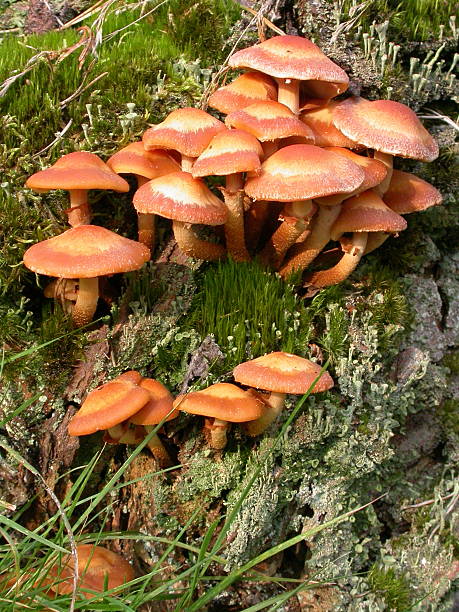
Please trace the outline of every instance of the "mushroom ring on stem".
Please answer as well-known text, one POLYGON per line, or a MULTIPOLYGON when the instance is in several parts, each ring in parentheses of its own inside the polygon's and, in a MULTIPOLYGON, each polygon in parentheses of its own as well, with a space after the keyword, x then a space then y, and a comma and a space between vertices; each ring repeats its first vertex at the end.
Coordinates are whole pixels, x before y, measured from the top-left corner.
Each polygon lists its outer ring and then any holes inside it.
POLYGON ((269 398, 264 400, 267 405, 267 409, 259 419, 247 423, 244 428, 250 436, 256 436, 264 432, 283 410, 286 394, 305 394, 320 374, 310 393, 317 393, 331 388, 334 384, 333 380, 326 370, 321 374, 321 366, 309 360, 296 355, 283 352, 274 352, 238 365, 233 372, 234 379, 240 383, 255 388, 271 392, 269 398))
POLYGON ((100 226, 81 225, 70 229, 59 235, 34 245, 25 252, 23 260, 26 267, 37 273, 67 279, 78 279, 78 294, 72 313, 73 322, 78 327, 86 325, 91 321, 96 310, 99 293, 99 276, 103 276, 136 270, 150 259, 150 250, 143 245, 123 237, 100 226))

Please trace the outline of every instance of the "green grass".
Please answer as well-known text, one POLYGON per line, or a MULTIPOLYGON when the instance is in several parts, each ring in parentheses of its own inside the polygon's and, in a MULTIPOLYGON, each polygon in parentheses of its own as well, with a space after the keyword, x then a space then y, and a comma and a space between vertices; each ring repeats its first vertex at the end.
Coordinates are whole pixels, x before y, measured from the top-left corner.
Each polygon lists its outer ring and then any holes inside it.
MULTIPOLYGON (((388 40, 400 40, 418 41, 435 40, 440 32, 440 25, 445 25, 445 36, 452 36, 449 21, 450 16, 457 14, 457 0, 371 0, 359 23, 367 33, 373 21, 380 23, 389 19, 388 40)), ((343 4, 343 10, 348 13, 355 3, 351 0, 345 0, 343 4)))
MULTIPOLYGON (((97 48, 97 57, 89 53, 80 68, 78 58, 83 46, 60 61, 50 55, 41 58, 36 67, 11 85, 5 96, 0 99, 0 107, 4 116, 13 116, 21 127, 27 121, 27 138, 29 149, 36 151, 51 141, 55 132, 71 119, 78 127, 85 118, 85 104, 89 102, 110 107, 112 113, 120 114, 126 102, 134 102, 155 123, 161 118, 161 105, 154 106, 157 79, 162 74, 173 80, 183 81, 176 69, 177 60, 183 55, 186 62, 196 59, 196 49, 200 49, 202 65, 216 65, 222 58, 228 29, 239 14, 238 5, 220 0, 206 0, 196 3, 191 0, 170 0, 166 3, 155 0, 146 5, 148 10, 158 7, 151 15, 133 24, 141 15, 140 8, 129 10, 129 4, 116 4, 104 20, 102 42, 97 48), (102 73, 108 73, 63 109, 59 105, 77 90, 85 74, 84 84, 88 84, 102 73), (110 39, 110 33, 120 32, 110 39)), ((81 37, 73 28, 62 32, 51 31, 43 35, 30 35, 24 39, 9 35, 2 41, 9 52, 0 54, 0 83, 17 71, 22 71, 32 57, 43 51, 57 51, 73 46, 81 37)), ((2 140, 9 149, 20 145, 22 138, 21 132, 5 125, 9 122, 4 117, 2 140)), ((99 31, 94 26, 95 16, 83 23, 93 28, 94 35, 99 31)), ((173 87, 168 94, 174 99, 173 87)))
POLYGON ((293 287, 285 283, 275 273, 265 270, 256 263, 237 263, 230 260, 208 267, 198 282, 199 290, 189 323, 193 327, 204 337, 212 333, 217 343, 227 356, 222 367, 228 369, 245 360, 257 357, 267 352, 279 350, 300 354, 305 354, 311 331, 311 313, 293 291, 293 287))

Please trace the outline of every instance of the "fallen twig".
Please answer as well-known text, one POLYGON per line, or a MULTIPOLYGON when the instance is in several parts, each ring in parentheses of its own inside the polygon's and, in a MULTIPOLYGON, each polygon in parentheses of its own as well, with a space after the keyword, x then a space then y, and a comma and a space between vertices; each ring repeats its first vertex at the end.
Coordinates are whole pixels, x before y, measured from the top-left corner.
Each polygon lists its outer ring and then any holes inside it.
POLYGON ((56 137, 53 141, 38 152, 33 155, 33 157, 36 157, 42 154, 50 149, 61 140, 64 135, 68 130, 71 126, 73 122, 73 119, 70 119, 69 121, 63 129, 59 132, 55 133, 56 137))

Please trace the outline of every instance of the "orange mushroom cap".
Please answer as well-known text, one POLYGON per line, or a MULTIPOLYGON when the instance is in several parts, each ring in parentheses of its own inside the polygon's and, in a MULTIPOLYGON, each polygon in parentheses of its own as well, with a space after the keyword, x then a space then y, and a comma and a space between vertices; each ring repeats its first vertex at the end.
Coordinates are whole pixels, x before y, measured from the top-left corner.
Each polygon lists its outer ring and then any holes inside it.
POLYGON ((392 233, 402 231, 407 228, 407 223, 405 219, 390 209, 374 191, 369 190, 348 199, 343 204, 340 214, 331 229, 331 238, 336 241, 343 233, 350 232, 371 232, 380 231, 392 233))
POLYGON ((275 101, 269 100, 257 102, 240 110, 234 111, 227 116, 224 123, 229 127, 240 129, 250 133, 262 142, 295 136, 300 136, 311 142, 314 142, 314 136, 312 130, 307 126, 285 105, 275 101))
POLYGON ((211 107, 216 109, 225 114, 248 106, 260 100, 277 100, 277 89, 275 81, 267 75, 259 72, 248 72, 241 75, 228 85, 218 88, 209 98, 208 103, 211 107))
MULTIPOLYGON (((238 365, 233 371, 234 380, 242 384, 261 389, 279 393, 302 394, 306 393, 321 371, 321 366, 309 360, 296 355, 283 352, 274 352, 238 365)), ((319 379, 314 386, 311 392, 315 393, 330 389, 335 384, 328 372, 323 372, 319 379)))
POLYGON ((137 270, 150 259, 150 250, 142 244, 130 240, 100 226, 82 225, 70 229, 59 235, 34 245, 27 250, 24 255, 24 265, 36 273, 64 278, 93 278, 99 276, 137 270))
POLYGON ((331 98, 346 90, 348 86, 349 80, 345 72, 333 62, 313 43, 308 39, 297 36, 287 35, 273 37, 257 45, 238 51, 229 58, 229 66, 253 69, 277 78, 292 79, 307 81, 312 95, 319 98, 331 98))
POLYGON ((100 430, 106 430, 126 420, 136 413, 151 400, 149 390, 139 386, 142 377, 136 372, 129 372, 105 384, 89 393, 79 410, 69 422, 68 431, 70 435, 77 436, 90 434, 100 430))
POLYGON ((109 168, 97 155, 87 152, 73 152, 62 157, 52 166, 31 176, 26 182, 26 186, 32 189, 40 191, 46 191, 50 189, 79 190, 100 189, 108 189, 120 192, 129 192, 129 184, 109 168))
POLYGON ((301 113, 300 120, 308 126, 312 130, 316 145, 322 147, 343 147, 353 149, 360 149, 364 147, 348 138, 341 132, 337 129, 333 123, 333 111, 338 103, 331 101, 328 105, 301 113))
POLYGON ((326 196, 341 193, 351 193, 360 186, 364 178, 364 173, 361 168, 341 155, 325 150, 313 145, 300 145, 287 146, 272 154, 262 165, 260 176, 250 178, 246 181, 245 190, 250 197, 259 200, 268 200, 288 202, 326 196))
POLYGON ((127 174, 132 173, 151 179, 173 172, 180 170, 180 165, 165 151, 157 149, 150 151, 145 150, 142 142, 135 142, 129 144, 125 147, 113 155, 107 160, 107 164, 115 173, 119 174, 123 173, 127 174))
POLYGON ((387 173, 387 168, 381 161, 354 153, 347 148, 337 147, 323 147, 327 150, 344 156, 360 167, 364 173, 364 178, 363 183, 359 186, 358 191, 362 192, 376 186, 383 181, 387 173))
POLYGON ((394 170, 389 187, 383 197, 384 201, 392 210, 401 215, 424 210, 430 207, 441 204, 442 200, 442 195, 434 186, 420 178, 410 173, 394 170))
MULTIPOLYGON (((77 545, 78 561, 79 585, 80 589, 98 592, 103 592, 106 588, 110 590, 134 579, 134 571, 128 562, 119 555, 103 547, 90 544, 77 545)), ((54 566, 49 572, 61 581, 52 587, 53 591, 59 595, 72 593, 73 589, 74 559, 70 554, 62 560, 62 570, 54 566)), ((90 599, 93 595, 88 592, 85 596, 90 599)))
POLYGON ((220 225, 225 223, 228 214, 224 203, 215 196, 207 187, 201 179, 195 178, 189 173, 181 171, 151 180, 136 191, 133 200, 134 206, 139 213, 153 213, 171 219, 193 224, 220 225))
POLYGON ((192 173, 193 177, 200 177, 212 175, 225 176, 230 174, 246 172, 259 172, 261 165, 260 158, 264 156, 262 147, 256 138, 250 134, 241 130, 227 130, 218 133, 212 140, 209 145, 193 164, 192 173))
POLYGON ((156 380, 148 378, 144 378, 140 383, 141 388, 147 390, 150 395, 150 399, 140 410, 130 417, 130 422, 136 425, 154 425, 159 423, 164 420, 168 421, 177 417, 179 413, 178 410, 173 410, 173 396, 163 384, 156 380))
POLYGON ((337 105, 333 111, 333 124, 349 138, 370 148, 389 154, 428 162, 432 161, 437 157, 439 152, 438 145, 421 123, 415 113, 406 105, 390 100, 383 100, 369 101, 360 97, 352 97, 337 105))
POLYGON ((198 157, 208 145, 215 134, 225 129, 224 124, 211 115, 200 109, 189 107, 173 110, 163 122, 147 130, 142 137, 144 147, 148 150, 160 148, 174 149, 187 156, 198 157))
POLYGON ((217 383, 203 390, 189 393, 185 395, 179 395, 174 402, 174 406, 181 411, 204 416, 211 417, 230 422, 245 422, 258 419, 264 413, 264 405, 262 401, 236 386, 228 383, 217 383))

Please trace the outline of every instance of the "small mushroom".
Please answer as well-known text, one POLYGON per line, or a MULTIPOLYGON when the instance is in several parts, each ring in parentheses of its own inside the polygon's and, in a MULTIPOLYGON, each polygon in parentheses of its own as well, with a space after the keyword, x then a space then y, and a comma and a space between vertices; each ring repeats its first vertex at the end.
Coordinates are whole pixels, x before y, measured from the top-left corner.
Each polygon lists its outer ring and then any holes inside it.
POLYGON ((173 110, 164 121, 150 128, 144 133, 142 138, 145 149, 150 150, 161 148, 176 150, 182 154, 182 171, 191 172, 194 160, 202 153, 216 133, 225 130, 224 124, 213 116, 200 109, 189 107, 173 110))
POLYGON ((438 145, 419 120, 415 112, 405 105, 391 100, 381 100, 369 101, 360 97, 352 97, 337 105, 333 111, 333 123, 345 136, 369 148, 374 150, 374 157, 384 163, 387 169, 386 179, 376 189, 379 195, 383 195, 388 188, 391 180, 394 155, 427 162, 433 161, 439 154, 438 145))
POLYGON ((197 159, 193 166, 192 173, 193 177, 202 177, 214 175, 226 176, 225 188, 221 188, 228 211, 228 216, 225 226, 226 247, 229 255, 236 261, 250 261, 250 256, 246 247, 244 235, 244 193, 243 188, 244 182, 243 173, 248 172, 256 174, 260 171, 261 165, 260 159, 263 155, 263 150, 257 139, 250 134, 241 130, 234 129, 220 132, 214 137, 209 145, 197 159))
MULTIPOLYGON (((250 436, 256 436, 262 433, 277 417, 282 411, 285 401, 286 394, 303 394, 308 391, 321 372, 321 366, 309 360, 293 354, 282 352, 274 352, 238 365, 233 371, 234 380, 242 384, 254 388, 271 392, 269 398, 264 399, 267 409, 261 417, 246 424, 244 428, 250 436)), ((328 372, 323 372, 310 392, 317 393, 330 389, 334 384, 333 380, 328 372)))
POLYGON ((281 264, 287 251, 308 228, 317 206, 311 199, 332 195, 353 193, 362 183, 364 178, 363 170, 354 163, 340 155, 312 145, 291 145, 281 149, 269 157, 262 165, 260 176, 251 177, 246 181, 245 190, 249 197, 259 200, 281 201, 287 203, 282 214, 283 221, 263 250, 262 259, 277 269, 281 264))
MULTIPOLYGON (((89 393, 79 410, 70 421, 68 429, 70 435, 86 435, 101 430, 105 431, 104 441, 111 444, 129 444, 138 445, 145 437, 145 432, 150 433, 154 427, 163 420, 168 421, 178 416, 178 411, 173 409, 173 398, 169 391, 159 381, 148 378, 143 378, 137 371, 129 371, 89 393)), ((156 432, 147 444, 151 452, 162 465, 171 465, 171 459, 156 432)))
POLYGON ((137 190, 133 199, 134 206, 139 213, 153 213, 173 220, 173 228, 174 236, 181 250, 190 257, 207 260, 216 260, 225 256, 226 250, 222 245, 203 240, 197 237, 191 227, 192 224, 201 224, 213 226, 222 225, 227 221, 228 212, 223 202, 212 193, 201 179, 193 178, 190 173, 181 171, 169 174, 150 181, 137 190))
POLYGON ((290 108, 294 114, 299 114, 300 83, 309 90, 309 94, 314 98, 331 98, 345 91, 348 86, 349 80, 345 72, 325 55, 316 45, 306 38, 290 35, 271 37, 259 44, 238 51, 231 56, 228 63, 231 67, 246 68, 259 71, 273 77, 278 85, 278 101, 290 108))
MULTIPOLYGON (((118 174, 134 174, 139 188, 149 180, 180 170, 180 166, 166 151, 160 150, 146 151, 142 142, 135 142, 128 145, 116 153, 107 160, 107 164, 112 170, 118 174)), ((155 244, 155 219, 154 215, 138 213, 138 230, 139 242, 143 243, 152 251, 155 244)))
POLYGON ((181 411, 207 417, 206 428, 210 430, 211 447, 218 450, 225 448, 227 441, 227 432, 229 428, 229 423, 241 423, 255 420, 261 417, 265 409, 264 403, 258 398, 254 397, 236 386, 228 383, 217 383, 203 390, 189 393, 185 395, 179 395, 174 402, 174 407, 181 411))
POLYGON ((82 225, 70 229, 59 235, 34 245, 25 252, 23 261, 25 266, 36 273, 67 279, 78 279, 78 289, 76 301, 72 311, 73 322, 78 327, 86 325, 91 321, 96 310, 99 293, 99 277, 138 269, 150 259, 150 250, 143 245, 118 235, 102 227, 90 225, 82 225))
POLYGON ((340 214, 330 230, 331 238, 336 241, 345 233, 352 233, 351 238, 340 239, 343 252, 343 256, 335 266, 327 270, 321 270, 308 275, 306 279, 306 285, 320 288, 339 283, 347 278, 357 266, 365 251, 369 232, 387 232, 395 234, 407 228, 405 219, 390 209, 374 190, 368 190, 345 201, 342 207, 340 214))
MULTIPOLYGON (((80 544, 76 547, 78 559, 78 587, 84 597, 88 599, 94 598, 94 593, 102 593, 106 590, 111 590, 133 580, 135 576, 133 568, 123 557, 103 547, 90 544, 80 544)), ((73 590, 73 578, 75 570, 74 556, 68 555, 63 558, 60 565, 53 566, 50 570, 49 575, 54 577, 56 581, 51 588, 58 595, 70 594, 73 590)))
POLYGON ((363 183, 351 194, 339 194, 314 199, 320 207, 311 224, 311 232, 303 242, 293 245, 288 252, 286 261, 280 269, 280 273, 285 279, 294 271, 302 271, 314 260, 331 239, 331 229, 340 214, 342 202, 349 198, 378 185, 384 180, 387 171, 385 165, 380 161, 359 155, 342 147, 326 147, 325 150, 342 155, 360 167, 364 174, 363 183))
POLYGON ((209 97, 208 104, 211 107, 216 109, 222 113, 227 114, 246 107, 260 100, 277 100, 277 88, 273 79, 267 75, 260 72, 248 72, 241 75, 229 84, 219 88, 209 97))
POLYGON ((69 224, 74 227, 84 224, 89 224, 91 220, 91 214, 87 195, 89 189, 98 189, 113 190, 119 192, 129 192, 129 184, 114 172, 95 154, 87 152, 74 152, 63 156, 52 166, 31 176, 26 182, 26 186, 39 192, 43 192, 53 189, 69 190, 70 202, 70 207, 67 212, 69 224))

